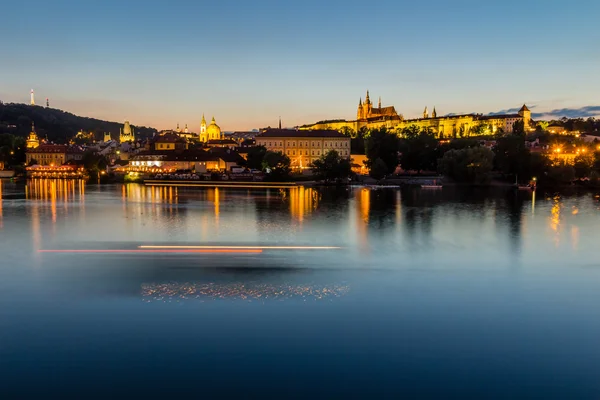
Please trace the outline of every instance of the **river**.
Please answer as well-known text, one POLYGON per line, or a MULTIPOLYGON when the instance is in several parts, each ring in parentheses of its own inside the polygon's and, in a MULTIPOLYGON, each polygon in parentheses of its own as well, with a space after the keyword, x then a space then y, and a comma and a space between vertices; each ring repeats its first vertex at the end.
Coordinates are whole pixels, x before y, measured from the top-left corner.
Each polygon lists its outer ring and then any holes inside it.
POLYGON ((0 392, 12 396, 171 396, 185 392, 195 396, 351 398, 449 398, 595 398, 599 397, 600 333, 600 264, 598 260, 599 196, 591 192, 567 194, 448 189, 374 190, 360 189, 232 189, 156 187, 137 185, 87 185, 79 181, 47 181, 0 182, 0 392))

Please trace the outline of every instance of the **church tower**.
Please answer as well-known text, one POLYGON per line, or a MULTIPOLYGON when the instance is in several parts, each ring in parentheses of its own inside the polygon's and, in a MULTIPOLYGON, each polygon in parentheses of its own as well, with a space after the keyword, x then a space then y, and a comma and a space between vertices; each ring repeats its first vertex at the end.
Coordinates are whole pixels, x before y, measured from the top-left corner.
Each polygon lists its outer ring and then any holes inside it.
POLYGON ((30 96, 30 105, 34 106, 35 104, 34 91, 35 90, 31 89, 30 96))
POLYGON ((125 121, 124 125, 122 129, 120 129, 120 135, 119 139, 121 144, 122 143, 129 142, 134 140, 134 132, 131 126, 130 125, 129 121, 125 121))
POLYGON ((106 143, 112 140, 111 134, 106 132, 104 133, 103 142, 106 143))
POLYGON ((434 108, 432 112, 432 118, 437 118, 437 113, 434 105, 434 108))
POLYGON ((423 119, 425 119, 429 118, 428 108, 426 106, 423 113, 423 119))
POLYGON ((205 118, 203 113, 202 117, 200 131, 200 141, 202 142, 206 142, 208 141, 207 134, 207 126, 205 118))
POLYGON ((31 131, 27 140, 26 141, 26 148, 29 149, 34 149, 38 147, 39 145, 39 139, 35 131, 34 121, 32 124, 31 131))
POLYGON ((524 129, 527 131, 529 129, 531 121, 531 112, 525 104, 524 104, 518 113, 523 119, 524 125, 524 129))
POLYGON ((357 120, 359 120, 363 119, 363 111, 362 98, 360 98, 359 101, 358 109, 357 114, 357 120))
POLYGON ((369 91, 367 90, 365 102, 363 104, 363 118, 366 119, 370 117, 371 117, 372 111, 372 104, 370 100, 369 93, 369 91))

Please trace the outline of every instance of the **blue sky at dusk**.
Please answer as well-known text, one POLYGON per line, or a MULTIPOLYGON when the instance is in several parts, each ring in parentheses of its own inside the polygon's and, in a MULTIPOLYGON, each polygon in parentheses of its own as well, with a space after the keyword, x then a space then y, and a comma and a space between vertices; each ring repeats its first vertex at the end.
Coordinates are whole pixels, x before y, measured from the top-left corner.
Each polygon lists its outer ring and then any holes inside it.
POLYGON ((590 0, 560 1, 386 1, 230 1, 70 1, 10 1, 2 6, 0 58, 0 100, 11 102, 28 102, 29 89, 35 88, 38 105, 48 96, 52 106, 81 115, 170 129, 179 122, 197 132, 202 113, 208 118, 214 116, 224 130, 242 130, 276 125, 280 115, 286 127, 333 118, 355 118, 357 102, 369 88, 373 102, 381 95, 384 105, 392 105, 407 118, 419 116, 425 106, 436 107, 439 114, 469 112, 487 113, 517 107, 526 102, 535 112, 600 106, 599 2, 590 0))

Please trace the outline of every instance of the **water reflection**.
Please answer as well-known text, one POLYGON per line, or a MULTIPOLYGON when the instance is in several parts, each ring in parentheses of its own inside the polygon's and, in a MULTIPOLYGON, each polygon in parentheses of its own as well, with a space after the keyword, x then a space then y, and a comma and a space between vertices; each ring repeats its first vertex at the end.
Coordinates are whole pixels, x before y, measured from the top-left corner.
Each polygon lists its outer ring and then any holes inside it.
POLYGON ((69 202, 82 201, 85 193, 85 180, 69 179, 60 180, 56 179, 35 179, 26 181, 25 196, 27 200, 39 200, 50 201, 55 207, 57 201, 65 202, 65 207, 69 202))
POLYGON ((319 300, 338 298, 348 293, 350 286, 341 284, 329 285, 307 284, 303 285, 291 284, 274 284, 254 282, 220 283, 201 283, 188 282, 184 283, 143 284, 141 293, 146 301, 169 301, 183 299, 214 300, 223 299, 253 301, 258 300, 264 301, 271 300, 282 301, 288 299, 319 300))

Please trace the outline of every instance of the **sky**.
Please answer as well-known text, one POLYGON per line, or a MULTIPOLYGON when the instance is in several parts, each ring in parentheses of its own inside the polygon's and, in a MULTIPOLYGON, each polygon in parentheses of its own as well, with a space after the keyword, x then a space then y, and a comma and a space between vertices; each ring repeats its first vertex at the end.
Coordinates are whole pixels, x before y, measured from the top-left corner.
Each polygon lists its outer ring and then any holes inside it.
POLYGON ((600 115, 600 28, 600 0, 466 1, 462 0, 396 1, 315 0, 193 1, 112 0, 94 1, 49 0, 3 2, 0 29, 0 101, 29 103, 29 91, 34 88, 38 105, 49 98, 51 106, 79 115, 166 129, 187 124, 192 131, 198 131, 202 113, 209 120, 213 115, 223 130, 245 130, 277 125, 280 115, 284 126, 294 126, 326 119, 355 119, 358 102, 368 89, 375 104, 380 96, 384 105, 392 105, 407 118, 419 117, 426 105, 440 114, 477 112, 488 113, 517 108, 525 102, 538 116, 578 115, 600 115))

